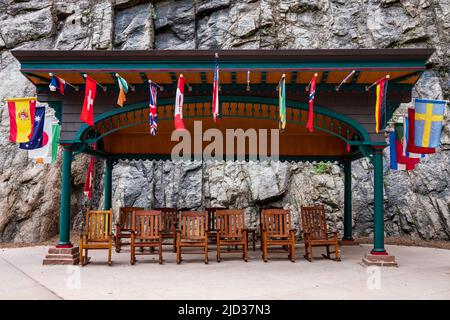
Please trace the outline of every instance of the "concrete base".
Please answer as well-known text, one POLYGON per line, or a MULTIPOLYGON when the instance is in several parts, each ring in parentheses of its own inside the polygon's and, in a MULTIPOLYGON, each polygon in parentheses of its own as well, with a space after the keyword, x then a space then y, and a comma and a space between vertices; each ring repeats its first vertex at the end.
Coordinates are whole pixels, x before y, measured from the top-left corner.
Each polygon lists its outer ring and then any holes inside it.
POLYGON ((344 246, 358 246, 360 245, 359 242, 358 242, 352 238, 353 239, 342 239, 340 242, 341 245, 344 246))
POLYGON ((79 264, 79 247, 63 248, 52 247, 48 249, 48 253, 43 261, 43 265, 75 265, 79 264))
POLYGON ((363 263, 368 266, 373 266, 394 267, 398 267, 398 265, 396 261, 395 260, 395 256, 390 255, 388 254, 384 255, 374 254, 369 253, 364 256, 362 260, 363 263))

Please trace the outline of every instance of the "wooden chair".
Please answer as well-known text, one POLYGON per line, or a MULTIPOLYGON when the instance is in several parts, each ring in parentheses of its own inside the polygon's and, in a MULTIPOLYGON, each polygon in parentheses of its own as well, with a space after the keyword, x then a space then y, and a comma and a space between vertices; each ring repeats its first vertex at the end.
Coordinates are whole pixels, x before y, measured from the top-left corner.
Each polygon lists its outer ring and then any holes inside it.
POLYGON ((244 216, 244 210, 221 210, 217 211, 216 222, 217 231, 216 235, 217 239, 217 261, 220 262, 221 260, 221 246, 230 246, 228 245, 237 246, 242 246, 243 256, 244 261, 248 262, 248 256, 247 252, 248 248, 248 236, 247 229, 245 229, 244 216))
POLYGON ((161 211, 162 223, 162 235, 163 239, 172 239, 172 242, 170 243, 173 247, 173 252, 176 252, 176 231, 178 223, 178 213, 176 208, 154 208, 154 210, 156 210, 161 211))
POLYGON ((305 245, 305 258, 311 262, 313 260, 312 251, 312 247, 319 246, 325 246, 327 254, 322 256, 329 259, 331 254, 334 253, 336 261, 341 261, 340 256, 337 232, 329 233, 327 227, 325 212, 324 206, 320 205, 321 206, 307 207, 301 207, 302 226, 305 245), (335 246, 335 252, 330 252, 330 246, 335 246))
POLYGON ((130 243, 124 243, 120 240, 126 238, 130 239, 131 237, 132 212, 138 210, 144 210, 144 208, 138 207, 121 207, 119 210, 119 217, 118 221, 115 226, 116 226, 115 243, 115 249, 117 253, 120 253, 122 245, 127 245, 130 243))
MULTIPOLYGON (((181 211, 179 218, 179 229, 177 229, 176 244, 177 242, 177 256, 176 260, 179 265, 182 260, 182 247, 199 247, 204 248, 204 261, 206 265, 208 262, 208 211, 181 211)), ((191 253, 199 253, 197 252, 188 252, 191 253)))
POLYGON ((281 209, 263 209, 261 214, 262 222, 262 249, 263 253, 262 257, 265 263, 268 259, 268 246, 286 246, 288 250, 288 258, 293 262, 295 262, 295 229, 291 229, 291 224, 290 211, 281 209))
POLYGON ((80 244, 79 248, 80 254, 80 264, 83 266, 91 260, 88 256, 88 250, 93 249, 108 249, 108 265, 112 265, 111 257, 112 243, 113 239, 112 232, 112 209, 104 211, 92 211, 88 209, 86 216, 86 221, 85 232, 80 235, 80 244))
POLYGON ((159 260, 159 264, 163 264, 162 235, 162 216, 161 211, 151 210, 140 210, 136 211, 133 211, 132 218, 131 245, 131 255, 130 262, 133 266, 136 261, 136 255, 153 254, 153 250, 146 252, 142 249, 140 253, 136 253, 136 248, 143 248, 148 247, 152 249, 156 247, 158 248, 159 260))

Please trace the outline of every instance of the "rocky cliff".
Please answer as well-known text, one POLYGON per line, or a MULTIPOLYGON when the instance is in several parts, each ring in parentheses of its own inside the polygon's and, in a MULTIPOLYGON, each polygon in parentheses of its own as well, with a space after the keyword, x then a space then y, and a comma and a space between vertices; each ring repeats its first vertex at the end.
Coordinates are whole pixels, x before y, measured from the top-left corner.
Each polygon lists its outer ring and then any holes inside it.
MULTIPOLYGON (((0 97, 33 95, 33 86, 18 72, 19 66, 8 51, 15 48, 28 49, 87 49, 92 50, 254 48, 274 49, 297 48, 392 48, 431 47, 437 50, 430 61, 430 70, 423 75, 413 92, 415 96, 448 99, 450 92, 450 0, 210 0, 148 1, 140 0, 0 0, 0 97)), ((117 165, 114 170, 113 181, 114 185, 113 202, 115 210, 121 205, 198 207, 211 206, 247 207, 247 224, 256 225, 258 207, 265 205, 282 205, 292 209, 296 222, 300 205, 319 202, 327 205, 329 222, 332 229, 342 230, 343 187, 342 170, 336 165, 300 163, 213 163, 130 162, 117 165)), ((55 165, 33 165, 27 158, 27 154, 8 141, 8 117, 2 101, 0 133, 0 242, 30 242, 43 240, 57 233, 60 183, 60 158, 55 165)), ((442 140, 442 151, 425 159, 413 172, 394 172, 385 167, 385 183, 386 231, 388 235, 407 235, 429 239, 450 239, 450 135, 447 124, 442 140)), ((353 164, 353 192, 354 226, 356 235, 370 235, 372 228, 372 166, 366 159, 353 164)), ((79 155, 73 165, 72 211, 74 228, 81 227, 84 208, 90 205, 96 207, 101 203, 101 183, 102 163, 97 165, 96 193, 93 203, 87 203, 81 193, 88 159, 79 155)))

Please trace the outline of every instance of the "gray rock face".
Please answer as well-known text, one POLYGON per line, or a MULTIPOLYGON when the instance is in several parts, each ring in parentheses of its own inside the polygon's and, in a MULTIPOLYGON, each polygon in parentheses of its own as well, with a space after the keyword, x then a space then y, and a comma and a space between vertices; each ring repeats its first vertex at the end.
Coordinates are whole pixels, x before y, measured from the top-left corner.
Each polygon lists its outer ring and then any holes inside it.
MULTIPOLYGON (((412 97, 450 98, 450 0, 352 0, 250 0, 246 1, 230 0, 168 0, 160 1, 138 0, 30 0, 26 1, 0 0, 0 97, 2 101, 0 133, 0 242, 31 242, 43 240, 57 233, 59 216, 60 170, 61 160, 52 166, 34 165, 27 158, 27 154, 8 141, 9 122, 3 99, 7 97, 34 95, 33 87, 19 71, 19 66, 8 50, 16 48, 28 49, 101 50, 253 48, 279 49, 296 48, 369 48, 432 47, 437 49, 430 62, 431 70, 425 72, 415 87, 412 97)), ((342 232, 343 188, 342 170, 339 166, 305 163, 259 163, 217 162, 179 163, 155 162, 121 162, 115 166, 113 177, 113 206, 115 213, 120 206, 171 207, 198 209, 211 206, 238 208, 246 208, 246 222, 248 226, 258 226, 258 210, 263 206, 279 206, 292 210, 295 227, 299 228, 299 210, 302 205, 321 203, 325 204, 330 228, 342 232)), ((450 159, 450 129, 447 121, 441 140, 442 146, 439 153, 426 157, 413 172, 396 172, 388 169, 388 154, 385 155, 385 222, 387 235, 406 235, 428 239, 450 239, 450 176, 448 166, 450 159)), ((354 228, 356 235, 371 235, 373 226, 373 173, 371 163, 365 158, 352 164, 354 228)), ((72 165, 72 224, 75 229, 83 228, 85 211, 87 207, 100 208, 103 203, 103 162, 97 159, 93 201, 87 201, 82 192, 89 157, 78 155, 72 165)), ((405 110, 406 104, 398 109, 395 118, 405 110)))

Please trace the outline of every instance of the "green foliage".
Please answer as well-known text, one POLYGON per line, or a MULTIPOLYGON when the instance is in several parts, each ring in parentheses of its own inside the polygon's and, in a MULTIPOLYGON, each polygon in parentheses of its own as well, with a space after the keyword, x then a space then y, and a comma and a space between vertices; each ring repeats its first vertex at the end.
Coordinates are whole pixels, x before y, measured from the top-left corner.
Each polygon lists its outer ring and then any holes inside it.
POLYGON ((314 166, 313 170, 314 174, 322 174, 329 173, 331 169, 331 168, 330 164, 323 162, 321 162, 317 164, 314 164, 314 166))

